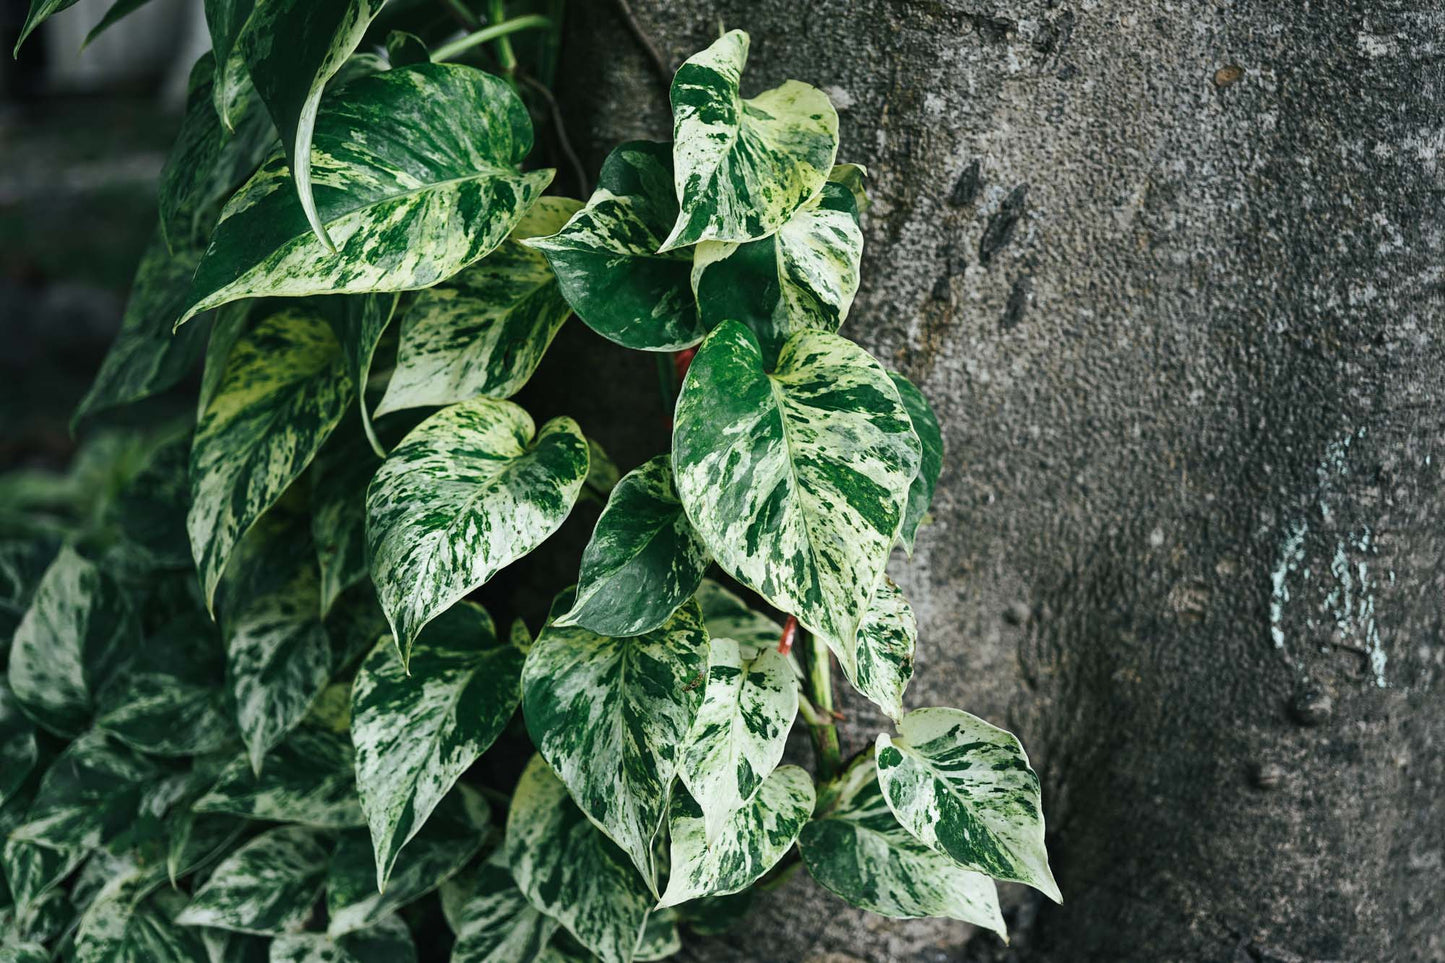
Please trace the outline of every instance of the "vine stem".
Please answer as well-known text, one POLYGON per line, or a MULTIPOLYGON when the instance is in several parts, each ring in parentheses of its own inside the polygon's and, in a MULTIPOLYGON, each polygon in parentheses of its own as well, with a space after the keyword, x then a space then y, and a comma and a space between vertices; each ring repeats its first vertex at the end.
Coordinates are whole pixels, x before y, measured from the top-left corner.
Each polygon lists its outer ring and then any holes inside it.
MULTIPOLYGON (((499 63, 505 75, 510 78, 516 73, 517 59, 508 35, 504 34, 496 38, 499 63)), ((489 0, 489 18, 492 25, 500 25, 506 22, 506 17, 503 0, 489 0)), ((547 20, 547 26, 551 27, 551 21, 547 20)))
POLYGON ((436 63, 452 59, 472 48, 526 29, 549 28, 552 22, 546 17, 541 15, 525 15, 480 29, 457 40, 441 46, 433 52, 432 57, 436 63))
POLYGON ((830 651, 815 635, 800 627, 796 630, 798 638, 805 648, 807 668, 805 683, 808 700, 822 721, 808 723, 813 741, 819 780, 831 780, 838 772, 841 764, 841 751, 836 724, 832 721, 835 716, 832 691, 832 668, 830 651))

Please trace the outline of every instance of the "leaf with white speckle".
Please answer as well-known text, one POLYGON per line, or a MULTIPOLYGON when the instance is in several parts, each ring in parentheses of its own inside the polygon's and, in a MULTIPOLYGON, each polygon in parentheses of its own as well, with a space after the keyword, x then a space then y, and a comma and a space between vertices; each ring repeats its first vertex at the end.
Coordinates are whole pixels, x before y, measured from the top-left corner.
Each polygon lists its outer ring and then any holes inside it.
POLYGON ((260 935, 277 935, 300 930, 311 915, 314 902, 323 885, 328 853, 320 833, 298 826, 282 826, 251 839, 217 867, 176 921, 182 925, 210 927, 260 935))

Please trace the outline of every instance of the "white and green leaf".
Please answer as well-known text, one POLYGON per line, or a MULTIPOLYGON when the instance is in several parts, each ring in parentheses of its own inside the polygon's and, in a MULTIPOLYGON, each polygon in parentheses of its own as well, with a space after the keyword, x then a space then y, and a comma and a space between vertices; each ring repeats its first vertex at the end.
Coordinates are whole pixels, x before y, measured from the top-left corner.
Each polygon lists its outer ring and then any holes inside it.
POLYGON ((673 440, 673 465, 678 493, 695 528, 723 570, 819 635, 846 645, 853 639, 899 533, 909 485, 919 469, 919 443, 898 393, 882 368, 863 350, 838 335, 812 331, 798 333, 783 347, 775 371, 768 373, 755 335, 740 323, 726 321, 709 335, 692 363, 679 398, 673 440))
POLYGON ((490 579, 499 570, 532 551, 559 527, 571 510, 588 471, 588 444, 571 418, 553 418, 538 433, 530 416, 514 403, 477 398, 445 408, 419 424, 391 452, 371 481, 367 497, 367 537, 372 578, 405 662, 418 633, 426 623, 490 579))
POLYGON ((148 793, 166 772, 157 764, 101 732, 90 731, 74 741, 49 765, 23 822, 9 833, 9 841, 36 845, 67 852, 92 850, 107 844, 133 827, 145 808, 148 793))
POLYGON ((159 882, 149 873, 138 871, 131 874, 112 877, 80 915, 74 938, 76 963, 209 963, 204 944, 196 931, 174 923, 162 900, 145 898, 159 882))
POLYGON ((35 727, 22 711, 7 681, 0 677, 0 807, 4 806, 17 792, 38 763, 39 755, 35 727))
POLYGON ((711 579, 704 578, 695 596, 700 606, 706 627, 711 638, 729 638, 743 646, 759 649, 777 645, 781 640, 782 627, 770 617, 750 607, 740 598, 711 579))
POLYGON ((680 210, 676 221, 661 250, 666 251, 709 240, 742 242, 762 238, 778 230, 799 207, 817 193, 828 179, 838 148, 838 116, 826 95, 812 86, 793 80, 745 101, 738 90, 748 54, 749 36, 734 29, 684 63, 673 78, 670 96, 674 120, 674 178, 680 210))
POLYGON ((294 728, 287 737, 267 754, 265 768, 259 775, 253 770, 249 756, 244 754, 231 762, 204 794, 191 805, 195 812, 229 814, 251 819, 293 823, 327 829, 355 827, 365 824, 358 802, 352 745, 346 733, 337 731, 313 718, 294 728))
POLYGON ((296 826, 282 826, 255 837, 218 865, 176 921, 182 925, 202 926, 260 935, 278 935, 299 931, 309 918, 324 882, 328 852, 318 831, 296 826))
POLYGON ((560 923, 533 907, 514 880, 504 849, 499 848, 478 870, 461 894, 453 922, 456 938, 451 959, 456 963, 539 963, 560 923))
POLYGON ((261 111, 248 112, 246 108, 255 93, 245 59, 237 45, 255 5, 255 0, 204 0, 205 17, 215 60, 215 79, 211 94, 214 114, 226 131, 234 131, 242 117, 261 113, 261 111))
MULTIPOLYGON (((662 626, 646 634, 629 638, 603 637, 581 627, 546 626, 533 645, 522 672, 523 709, 531 738, 585 815, 626 852, 651 888, 655 887, 654 842, 665 818, 669 791, 681 759, 681 749, 699 707, 707 668, 708 637, 697 604, 690 602, 679 608, 662 626)), ((565 592, 553 603, 553 617, 571 605, 571 592, 565 592)))
POLYGON ((836 644, 832 646, 847 677, 854 687, 873 702, 894 721, 901 720, 903 713, 902 698, 914 671, 917 630, 915 616, 906 598, 893 581, 885 576, 876 591, 853 644, 836 644))
POLYGON ((677 912, 671 909, 657 909, 649 914, 634 954, 634 959, 640 963, 663 960, 681 951, 682 947, 681 935, 677 922, 677 912))
POLYGON ((417 953, 409 928, 400 917, 390 916, 368 929, 333 937, 318 933, 281 934, 271 942, 268 963, 416 963, 417 953))
POLYGON ((343 423, 318 453, 310 469, 311 529, 321 579, 320 598, 321 614, 327 614, 342 593, 368 576, 365 529, 366 488, 382 461, 373 450, 360 425, 343 423))
POLYGON ((810 775, 797 766, 785 766, 772 771, 749 802, 727 816, 715 837, 709 839, 700 805, 686 793, 674 793, 670 817, 670 876, 659 906, 668 907, 703 897, 727 895, 745 890, 772 868, 791 848, 811 816, 816 800, 810 775))
POLYGON ((877 742, 878 779, 888 804, 902 826, 928 846, 966 868, 1000 879, 1026 883, 1060 903, 1061 894, 1048 866, 1039 780, 1015 736, 959 709, 927 708, 912 711, 901 720, 897 739, 880 732, 877 742))
POLYGON ((580 625, 602 635, 624 637, 645 633, 660 626, 682 604, 695 593, 711 558, 688 520, 674 489, 669 455, 663 454, 652 458, 622 478, 613 489, 583 554, 574 607, 555 621, 559 626, 580 625))
POLYGON ((890 377, 897 388, 921 444, 921 457, 919 470, 909 488, 908 501, 900 537, 904 549, 911 557, 917 531, 927 515, 942 466, 944 448, 940 425, 927 400, 919 389, 901 375, 890 372, 890 377))

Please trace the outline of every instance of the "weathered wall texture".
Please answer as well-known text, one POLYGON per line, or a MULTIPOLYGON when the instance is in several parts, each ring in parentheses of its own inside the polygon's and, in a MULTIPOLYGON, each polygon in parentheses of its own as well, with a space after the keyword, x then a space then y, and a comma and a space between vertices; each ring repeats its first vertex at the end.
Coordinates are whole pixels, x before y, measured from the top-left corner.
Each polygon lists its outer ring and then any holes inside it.
MULTIPOLYGON (((949 452, 932 524, 921 533, 918 557, 891 567, 921 615, 921 659, 910 705, 955 704, 1018 731, 1043 775, 1053 861, 1068 902, 1056 908, 1010 886, 1012 948, 957 923, 883 921, 851 910, 800 876, 773 896, 735 938, 688 948, 692 960, 826 961, 943 960, 1445 960, 1445 639, 1441 635, 1445 577, 1445 366, 1442 258, 1445 192, 1445 17, 1437 3, 1291 2, 829 2, 633 0, 639 21, 674 64, 715 37, 719 19, 753 34, 748 95, 793 76, 829 90, 842 112, 844 158, 873 172, 864 285, 845 331, 921 384, 943 420, 949 452)), ((560 84, 571 127, 593 171, 608 148, 628 136, 668 136, 662 84, 610 0, 574 5, 560 84)), ((880 721, 854 698, 845 739, 861 748, 880 721)))

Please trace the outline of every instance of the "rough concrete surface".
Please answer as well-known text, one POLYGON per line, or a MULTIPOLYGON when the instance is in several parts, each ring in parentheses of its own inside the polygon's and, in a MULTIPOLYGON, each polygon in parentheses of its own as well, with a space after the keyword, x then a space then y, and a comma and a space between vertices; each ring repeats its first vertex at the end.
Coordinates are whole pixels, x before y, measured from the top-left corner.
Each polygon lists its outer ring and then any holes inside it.
MULTIPOLYGON (((674 65, 715 37, 719 21, 753 34, 746 95, 795 76, 828 90, 841 110, 844 158, 872 171, 863 287, 844 331, 920 384, 944 422, 948 452, 932 524, 920 533, 918 554, 890 567, 920 614, 922 651, 909 705, 959 705, 1018 732, 1043 775, 1051 854, 1067 901, 1059 908, 1007 886, 1012 945, 954 922, 885 920, 850 909, 800 876, 765 899, 737 935, 689 944, 684 958, 700 961, 1403 961, 1444 959, 1445 661, 1441 602, 1445 581, 1442 240, 1445 175, 1445 17, 1437 3, 1079 2, 717 2, 633 0, 639 24, 674 65)), ((663 85, 611 0, 572 5, 558 91, 591 171, 618 140, 668 134, 663 85)), ((857 697, 847 701, 846 747, 865 746, 881 722, 857 697)))

